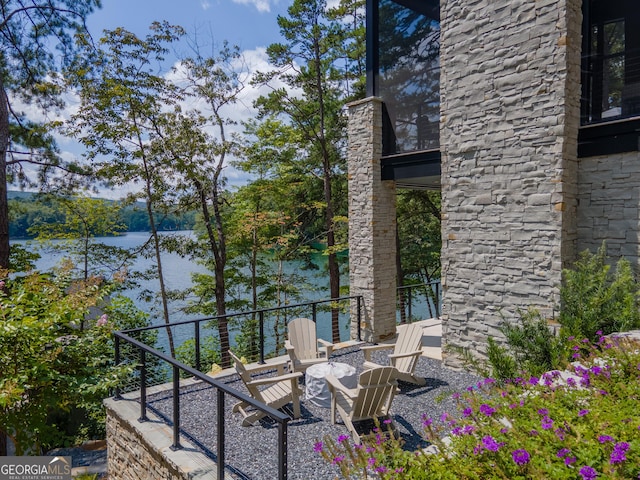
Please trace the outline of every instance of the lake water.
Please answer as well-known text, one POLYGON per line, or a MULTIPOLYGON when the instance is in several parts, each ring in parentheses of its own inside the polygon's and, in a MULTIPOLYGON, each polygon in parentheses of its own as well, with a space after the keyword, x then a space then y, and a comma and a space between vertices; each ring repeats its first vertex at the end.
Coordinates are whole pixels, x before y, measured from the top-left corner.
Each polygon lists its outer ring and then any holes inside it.
MULTIPOLYGON (((302 261, 289 261, 284 264, 285 274, 296 274, 296 279, 292 280, 302 291, 301 300, 291 300, 287 303, 294 304, 330 298, 328 277, 326 266, 326 258, 319 253, 311 259, 317 268, 311 270, 305 269, 302 261)), ((191 274, 196 273, 207 273, 204 266, 175 254, 163 253, 162 259, 166 285, 169 290, 185 289, 192 285, 191 274)), ((159 291, 158 279, 143 282, 138 289, 123 292, 135 301, 138 307, 151 315, 151 323, 155 325, 164 324, 158 309, 138 298, 141 291, 145 289, 154 292, 159 291)), ((123 236, 95 238, 93 242, 129 249, 142 245, 149 237, 148 232, 130 232, 123 236)), ((35 266, 40 270, 48 270, 60 262, 65 254, 48 249, 39 252, 42 256, 35 266)), ((330 312, 319 307, 317 314, 318 335, 320 338, 331 339, 331 321, 330 312)), ((182 310, 184 303, 175 301, 170 304, 170 317, 172 322, 202 318, 202 315, 187 315, 182 310)), ((342 341, 349 339, 349 330, 350 318, 347 309, 340 315, 340 335, 342 341)), ((429 318, 425 301, 417 299, 416 304, 413 309, 414 316, 418 318, 429 318)), ((130 269, 142 271, 156 264, 153 260, 139 257, 130 269)), ((276 320, 269 319, 265 321, 265 336, 272 337, 271 332, 275 327, 276 320)), ((177 338, 193 338, 193 330, 186 328, 176 331, 177 338)), ((38 248, 39 243, 34 241, 17 240, 12 242, 24 245, 32 249, 38 248)), ((291 312, 291 315, 312 317, 311 307, 298 312, 291 312)), ((228 284, 228 288, 238 295, 248 296, 248 292, 239 291, 238 285, 228 284)), ((348 285, 348 275, 344 274, 341 279, 341 285, 348 285)), ((182 234, 191 236, 192 232, 170 232, 162 235, 182 234)), ((228 307, 228 312, 232 313, 233 309, 228 307)), ((274 262, 274 280, 276 266, 274 262)))

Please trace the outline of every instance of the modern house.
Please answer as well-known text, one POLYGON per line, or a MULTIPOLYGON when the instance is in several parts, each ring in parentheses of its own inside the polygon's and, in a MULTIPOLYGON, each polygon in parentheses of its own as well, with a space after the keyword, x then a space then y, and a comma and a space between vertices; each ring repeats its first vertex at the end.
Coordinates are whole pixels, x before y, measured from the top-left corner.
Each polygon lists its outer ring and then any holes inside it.
MULTIPOLYGON (((363 295, 365 312, 361 324, 367 340, 377 341, 393 334, 395 326, 395 197, 397 188, 440 189, 442 200, 442 293, 443 347, 457 345, 483 356, 487 337, 500 335, 496 328, 503 319, 517 319, 517 310, 533 307, 551 319, 557 312, 562 271, 585 249, 594 251, 605 241, 611 258, 625 257, 637 267, 640 255, 640 11, 632 0, 367 0, 368 98, 349 105, 350 253, 350 282, 352 295, 363 295)), ((449 354, 444 363, 455 367, 457 359, 449 354)))

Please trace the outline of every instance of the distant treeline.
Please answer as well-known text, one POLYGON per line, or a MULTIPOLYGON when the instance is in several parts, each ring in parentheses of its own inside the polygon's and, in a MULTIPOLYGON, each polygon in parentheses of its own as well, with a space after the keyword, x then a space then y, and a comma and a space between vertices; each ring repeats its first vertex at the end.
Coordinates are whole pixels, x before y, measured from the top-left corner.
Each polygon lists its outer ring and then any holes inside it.
MULTIPOLYGON (((29 228, 37 224, 48 223, 65 223, 65 213, 59 207, 57 203, 48 200, 35 194, 22 192, 9 192, 9 203, 10 219, 9 234, 12 239, 34 238, 33 232, 29 232, 29 228)), ((148 214, 144 203, 138 203, 120 208, 119 216, 124 228, 122 232, 150 231, 148 214)), ((161 231, 192 230, 196 220, 196 212, 172 213, 163 214, 158 212, 156 217, 158 221, 157 229, 161 231)), ((103 200, 108 204, 113 204, 116 209, 116 202, 109 200, 103 200)))

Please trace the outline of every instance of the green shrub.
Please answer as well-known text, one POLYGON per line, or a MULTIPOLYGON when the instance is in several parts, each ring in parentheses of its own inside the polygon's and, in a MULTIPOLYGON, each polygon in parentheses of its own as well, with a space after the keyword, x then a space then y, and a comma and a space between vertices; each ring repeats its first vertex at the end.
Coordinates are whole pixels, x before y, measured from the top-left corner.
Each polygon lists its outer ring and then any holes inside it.
POLYGON ((640 307, 639 286, 634 276, 629 262, 623 258, 618 261, 614 271, 606 262, 606 248, 604 243, 595 255, 587 251, 582 252, 572 269, 563 271, 563 283, 560 294, 561 302, 559 321, 566 335, 594 340, 597 336, 596 332, 600 331, 606 334, 640 328, 640 307))

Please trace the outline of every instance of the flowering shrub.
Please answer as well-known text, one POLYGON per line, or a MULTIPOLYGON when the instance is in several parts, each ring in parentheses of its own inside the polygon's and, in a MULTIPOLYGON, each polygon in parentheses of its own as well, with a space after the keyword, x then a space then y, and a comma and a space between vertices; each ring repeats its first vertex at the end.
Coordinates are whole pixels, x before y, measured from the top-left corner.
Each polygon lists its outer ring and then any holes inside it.
POLYGON ((587 480, 597 478, 618 479, 640 478, 640 412, 638 408, 640 397, 640 342, 618 337, 610 339, 601 336, 595 344, 585 340, 573 344, 573 363, 570 370, 548 372, 539 377, 519 378, 502 385, 489 378, 461 393, 453 394, 457 404, 457 414, 445 414, 439 419, 423 417, 424 436, 437 448, 435 453, 403 451, 401 440, 380 434, 383 428, 361 445, 351 445, 344 436, 335 441, 329 437, 316 444, 315 450, 327 460, 339 466, 344 478, 366 478, 370 476, 385 479, 482 479, 494 478, 513 479, 550 478, 587 480))

